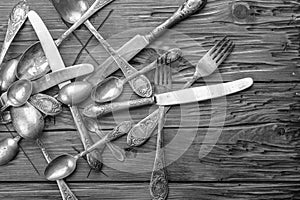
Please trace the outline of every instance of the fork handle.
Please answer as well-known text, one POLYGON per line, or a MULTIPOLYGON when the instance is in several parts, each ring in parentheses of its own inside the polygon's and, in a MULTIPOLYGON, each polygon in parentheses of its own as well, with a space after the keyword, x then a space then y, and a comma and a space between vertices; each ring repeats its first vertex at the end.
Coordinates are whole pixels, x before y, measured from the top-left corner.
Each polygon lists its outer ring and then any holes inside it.
POLYGON ((142 106, 154 104, 155 102, 155 98, 153 97, 149 97, 151 98, 145 98, 134 100, 127 101, 123 102, 116 102, 108 104, 96 105, 98 104, 92 104, 86 107, 83 111, 83 115, 90 118, 94 118, 105 115, 106 114, 122 110, 127 109, 134 108, 142 106))

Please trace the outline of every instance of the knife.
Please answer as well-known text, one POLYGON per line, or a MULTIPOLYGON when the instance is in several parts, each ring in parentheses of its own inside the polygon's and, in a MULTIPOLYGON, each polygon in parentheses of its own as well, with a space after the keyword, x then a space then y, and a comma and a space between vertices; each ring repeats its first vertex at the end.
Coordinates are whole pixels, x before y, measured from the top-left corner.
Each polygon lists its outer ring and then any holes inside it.
MULTIPOLYGON (((118 51, 118 52, 124 59, 128 61, 157 38, 167 31, 166 30, 170 28, 184 19, 196 13, 206 6, 207 0, 186 0, 184 4, 181 6, 179 8, 169 19, 146 35, 142 36, 143 35, 138 35, 134 36, 131 40, 124 44, 118 51)), ((84 78, 84 80, 88 81, 94 86, 101 82, 108 76, 120 68, 114 63, 113 57, 109 57, 100 65, 96 68, 94 73, 84 78)))
POLYGON ((124 102, 119 102, 108 104, 100 105, 96 104, 92 104, 88 106, 84 109, 83 114, 87 117, 94 118, 112 112, 120 110, 152 104, 164 106, 182 104, 190 103, 194 102, 203 101, 228 95, 244 90, 248 88, 253 85, 253 78, 245 78, 238 80, 234 81, 225 83, 198 87, 191 88, 170 92, 159 94, 157 94, 150 98, 146 98, 124 102))
POLYGON ((92 73, 94 69, 93 65, 89 64, 81 64, 77 65, 71 66, 70 67, 63 69, 58 70, 48 74, 34 81, 32 81, 33 89, 32 95, 33 94, 39 93, 48 89, 58 84, 75 78, 92 73))
MULTIPOLYGON (((51 69, 52 71, 56 71, 65 68, 63 61, 55 43, 54 43, 53 39, 44 23, 37 13, 33 11, 28 12, 28 17, 40 41, 51 69)), ((72 106, 70 109, 78 131, 80 135, 81 140, 85 149, 91 146, 93 143, 92 139, 89 134, 88 131, 84 125, 82 118, 77 107, 72 106)), ((100 170, 98 169, 103 166, 101 162, 102 158, 101 153, 96 150, 87 155, 87 160, 89 165, 94 169, 100 170)), ((59 85, 60 89, 64 85, 70 83, 70 81, 68 81, 63 84, 59 85)))

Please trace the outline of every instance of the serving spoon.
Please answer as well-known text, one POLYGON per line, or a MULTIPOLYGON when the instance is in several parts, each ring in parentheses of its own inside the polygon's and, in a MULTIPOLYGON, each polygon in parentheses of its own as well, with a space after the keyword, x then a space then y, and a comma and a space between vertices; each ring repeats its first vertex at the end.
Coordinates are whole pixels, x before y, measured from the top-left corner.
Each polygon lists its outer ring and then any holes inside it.
POLYGON ((27 15, 29 11, 29 7, 27 4, 26 0, 22 0, 14 6, 10 14, 8 21, 8 25, 6 34, 4 42, 2 46, 1 52, 0 55, 0 63, 1 65, 3 61, 6 54, 8 50, 10 45, 20 29, 26 20, 27 19, 27 15))
POLYGON ((58 157, 57 157, 49 163, 45 170, 44 174, 47 180, 53 181, 65 178, 72 174, 76 168, 77 162, 77 160, 81 157, 82 157, 96 149, 98 147, 106 143, 116 139, 122 136, 127 133, 130 130, 132 122, 124 122, 120 124, 114 129, 114 130, 106 135, 100 140, 94 144, 84 151, 74 156, 73 156, 69 154, 65 154, 58 157))
MULTIPOLYGON (((75 23, 82 14, 85 13, 89 6, 88 2, 85 0, 50 0, 58 12, 64 20, 70 23, 75 23)), ((114 50, 110 44, 102 37, 88 19, 84 23, 87 27, 97 39, 104 48, 112 57, 118 66, 122 71, 126 77, 138 71, 127 62, 124 58, 120 56, 118 52, 114 50)), ((140 75, 133 80, 129 82, 131 87, 136 94, 142 97, 149 97, 153 94, 151 83, 144 75, 140 75)))
MULTIPOLYGON (((148 72, 152 70, 156 67, 158 61, 156 60, 160 60, 164 59, 164 62, 169 63, 173 62, 179 58, 182 54, 181 50, 177 48, 175 48, 168 51, 161 56, 150 64, 141 70, 129 75, 125 79, 121 79, 116 77, 110 77, 101 82, 93 88, 91 95, 92 100, 98 103, 104 103, 110 101, 112 101, 120 96, 123 91, 124 84, 140 75, 148 72)), ((138 80, 134 80, 137 85, 139 80, 137 79, 138 80)))
POLYGON ((7 92, 3 94, 4 96, 7 95, 7 101, 6 101, 4 106, 1 108, 1 112, 2 112, 8 108, 10 106, 17 107, 21 106, 26 103, 26 102, 30 97, 32 93, 32 82, 26 79, 22 79, 24 80, 19 80, 15 82, 8 88, 7 92))
MULTIPOLYGON (((16 77, 19 79, 23 79, 34 80, 39 78, 48 73, 50 70, 46 57, 44 53, 41 45, 40 42, 36 42, 27 49, 21 56, 19 60, 18 66, 16 70, 16 77)), ((59 47, 64 40, 75 30, 86 20, 90 17, 96 12, 113 1, 115 0, 106 0, 104 1, 98 0, 94 2, 93 6, 89 9, 64 33, 56 40, 55 39, 55 44, 59 47)))

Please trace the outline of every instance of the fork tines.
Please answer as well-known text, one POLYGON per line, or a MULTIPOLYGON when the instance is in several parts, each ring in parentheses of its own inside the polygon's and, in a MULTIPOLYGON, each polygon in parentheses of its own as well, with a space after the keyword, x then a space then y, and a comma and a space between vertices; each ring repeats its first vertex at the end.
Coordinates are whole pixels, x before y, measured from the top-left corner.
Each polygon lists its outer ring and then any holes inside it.
POLYGON ((232 51, 234 47, 234 43, 229 39, 228 40, 226 35, 222 40, 221 40, 212 48, 208 52, 210 56, 214 59, 217 64, 221 64, 225 59, 232 51))

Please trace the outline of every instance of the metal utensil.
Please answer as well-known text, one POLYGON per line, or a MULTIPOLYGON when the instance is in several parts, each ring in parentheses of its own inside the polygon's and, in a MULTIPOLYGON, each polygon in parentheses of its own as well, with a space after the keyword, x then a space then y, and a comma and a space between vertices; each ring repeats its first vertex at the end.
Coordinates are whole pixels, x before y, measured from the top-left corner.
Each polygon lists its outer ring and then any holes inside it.
POLYGON ((54 116, 60 114, 62 111, 62 104, 53 97, 50 96, 45 94, 36 94, 32 96, 31 96, 28 102, 41 112, 47 116, 54 116))
MULTIPOLYGON (((206 6, 207 0, 186 0, 171 17, 162 24, 146 35, 142 36, 141 35, 137 35, 130 40, 126 43, 118 50, 119 54, 123 56, 124 59, 129 60, 133 58, 134 56, 160 36, 173 26, 188 17, 199 11, 206 6)), ((84 79, 90 82, 91 84, 96 85, 118 69, 118 66, 114 64, 114 61, 112 57, 107 58, 102 64, 97 67, 96 68, 94 73, 88 76, 84 79)))
MULTIPOLYGON (((70 0, 58 1, 50 0, 58 12, 64 20, 70 23, 75 23, 78 18, 88 9, 88 2, 85 0, 70 0)), ((94 35, 107 52, 112 56, 114 60, 122 71, 126 77, 138 71, 132 66, 114 50, 108 42, 102 37, 88 19, 84 23, 87 27, 94 35)), ((144 76, 140 75, 133 80, 129 81, 129 83, 133 90, 136 94, 142 97, 150 97, 152 94, 152 89, 150 81, 144 76)))
POLYGON ((36 80, 32 81, 33 89, 32 94, 36 94, 46 90, 54 86, 69 80, 91 73, 95 70, 94 69, 93 65, 89 64, 80 64, 78 65, 70 66, 70 67, 55 71, 45 75, 42 77, 36 80))
POLYGON ((70 83, 69 84, 62 87, 59 91, 57 98, 60 102, 64 103, 64 104, 69 106, 76 105, 82 102, 90 96, 92 89, 92 87, 90 83, 89 82, 81 81, 78 81, 70 83))
POLYGON ((5 165, 15 158, 19 151, 19 147, 18 144, 21 139, 21 137, 19 136, 14 137, 16 138, 7 138, 0 141, 0 166, 5 165))
MULTIPOLYGON (((96 104, 92 104, 86 107, 83 112, 84 115, 91 118, 104 115, 108 113, 113 112, 132 107, 134 107, 151 104, 152 103, 150 99, 146 99, 139 99, 134 101, 130 101, 122 102, 100 105, 96 104)), ((171 49, 158 58, 158 59, 140 71, 139 72, 139 73, 144 71, 145 70, 152 69, 160 63, 164 63, 166 65, 176 61, 178 59, 179 59, 182 54, 181 50, 179 49, 171 49)), ((93 101, 100 102, 96 100, 98 100, 105 95, 105 91, 109 94, 112 94, 106 91, 108 90, 102 90, 101 83, 93 90, 91 97, 92 96, 93 101)))
POLYGON ((22 0, 14 6, 10 14, 8 21, 8 25, 6 34, 4 42, 2 46, 1 52, 0 55, 0 63, 1 65, 3 61, 9 47, 13 40, 24 23, 26 21, 28 12, 29 12, 29 7, 27 4, 26 0, 22 0))
POLYGON ((0 67, 0 91, 1 93, 6 91, 12 83, 16 81, 16 79, 15 72, 17 67, 18 61, 17 59, 12 59, 5 63, 1 65, 4 65, 0 67))
MULTIPOLYGON (((105 144, 109 149, 116 160, 123 162, 125 159, 125 154, 123 150, 119 147, 109 142, 105 144)), ((89 120, 85 120, 85 125, 86 125, 88 130, 97 134, 101 139, 105 137, 105 134, 100 130, 96 121, 92 119, 87 119, 89 120)))
POLYGON ((122 136, 128 132, 130 128, 128 130, 128 122, 126 122, 119 125, 111 132, 94 144, 84 151, 74 156, 68 154, 62 155, 56 158, 50 162, 46 168, 44 173, 46 178, 51 181, 62 179, 67 177, 73 173, 76 168, 76 164, 78 159, 81 157, 86 155, 94 150, 99 146, 116 139, 122 136))
MULTIPOLYGON (((65 181, 61 179, 56 181, 58 186, 63 200, 77 200, 77 197, 75 195, 68 186, 65 181)), ((49 163, 52 161, 52 160, 44 145, 40 139, 37 139, 36 142, 39 147, 41 150, 44 157, 48 164, 49 163)))
MULTIPOLYGON (((164 106, 159 106, 158 132, 157 137, 156 152, 154 164, 151 176, 150 185, 150 193, 153 199, 159 199, 163 200, 167 198, 169 189, 168 190, 167 172, 166 174, 165 163, 163 145, 163 136, 162 134, 164 122, 165 108, 164 106)), ((172 76, 170 66, 162 66, 165 64, 160 64, 156 69, 154 79, 155 87, 158 93, 163 93, 171 90, 172 86, 172 76)))
MULTIPOLYGON (((44 50, 46 56, 52 71, 55 71, 66 68, 57 48, 48 30, 43 22, 39 16, 34 11, 30 11, 28 14, 29 19, 33 26, 44 50)), ((70 109, 77 129, 80 135, 81 140, 85 149, 89 147, 94 143, 90 136, 87 129, 85 127, 79 111, 77 107, 72 106, 70 109)), ((102 164, 101 159, 102 161, 101 153, 96 150, 86 155, 89 166, 93 169, 98 170, 102 169, 102 164)), ((71 83, 69 81, 59 85, 59 88, 61 88, 66 84, 71 83)))
POLYGON ((11 121, 11 116, 10 111, 3 111, 5 112, 1 112, 0 115, 0 123, 1 125, 5 125, 11 123, 12 119, 11 121))
MULTIPOLYGON (((48 63, 41 45, 39 41, 29 47, 22 55, 19 61, 19 62, 16 73, 17 78, 22 79, 34 80, 39 78, 43 76, 49 72, 50 70, 48 63)), ((115 0, 98 0, 93 3, 93 4, 84 14, 80 19, 79 19, 64 33, 55 41, 55 44, 59 47, 64 40, 75 30, 86 20, 96 12, 113 1, 115 0)))
MULTIPOLYGON (((194 72, 193 78, 188 81, 183 88, 189 88, 196 80, 202 76, 207 76, 214 72, 218 67, 228 56, 232 50, 234 46, 232 42, 226 40, 226 37, 225 37, 210 49, 199 61, 196 67, 195 74, 194 72), (220 60, 216 60, 217 57, 220 60)), ((142 120, 135 125, 129 133, 127 143, 131 146, 139 146, 143 144, 151 135, 158 123, 159 113, 158 109, 152 113, 142 120)), ((171 108, 169 107, 165 108, 166 112, 171 108)))
MULTIPOLYGON (((98 103, 102 103, 114 100, 115 99, 120 96, 121 92, 122 94, 124 84, 138 76, 154 69, 156 66, 157 61, 155 61, 150 64, 141 70, 134 73, 130 75, 124 79, 120 79, 116 77, 110 77, 101 82, 96 86, 93 89, 91 96, 92 100, 98 103)), ((160 56, 167 60, 164 62, 172 62, 178 59, 182 54, 181 50, 177 48, 167 51, 164 55, 160 56)))
POLYGON ((41 134, 44 128, 44 119, 41 113, 33 106, 30 103, 26 102, 24 106, 18 107, 13 107, 10 109, 11 111, 12 124, 17 133, 22 137, 26 139, 34 139, 38 138, 41 134))
POLYGON ((8 89, 5 95, 5 93, 4 92, 3 96, 7 96, 7 101, 6 101, 4 106, 1 108, 1 112, 2 112, 10 106, 17 107, 21 106, 26 103, 32 93, 32 84, 29 80, 23 79, 24 80, 19 80, 13 83, 8 89))

